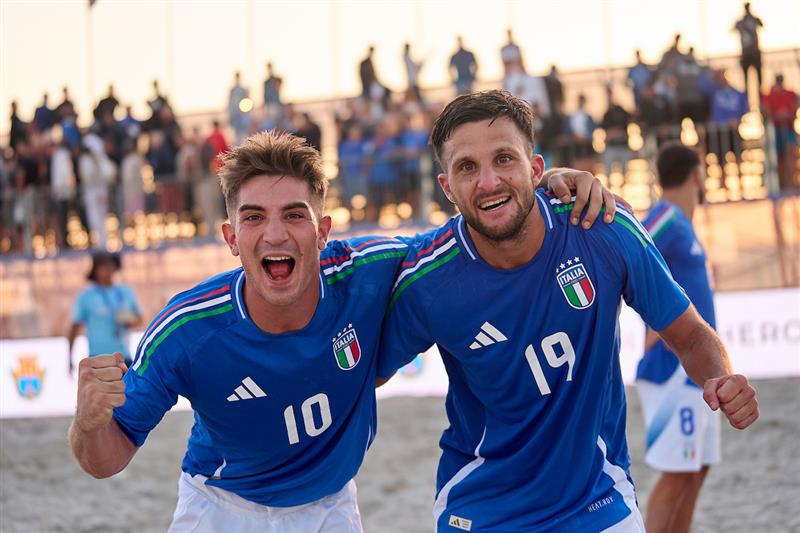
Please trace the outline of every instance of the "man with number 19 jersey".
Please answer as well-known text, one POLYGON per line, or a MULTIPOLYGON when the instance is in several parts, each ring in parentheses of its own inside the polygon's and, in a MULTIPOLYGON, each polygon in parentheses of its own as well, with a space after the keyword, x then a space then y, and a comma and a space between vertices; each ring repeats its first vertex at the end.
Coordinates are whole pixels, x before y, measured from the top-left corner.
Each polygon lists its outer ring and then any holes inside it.
POLYGON ((242 268, 218 275, 173 298, 150 324, 137 351, 135 363, 125 376, 127 401, 112 414, 121 428, 136 446, 141 446, 148 434, 181 395, 189 399, 196 414, 181 470, 208 486, 221 488, 252 502, 271 507, 298 506, 337 492, 354 477, 376 433, 375 378, 376 356, 380 324, 400 257, 406 254, 406 245, 395 239, 382 237, 330 242, 321 255, 319 279, 320 299, 311 321, 301 330, 283 334, 268 334, 254 324, 243 303, 242 290, 245 276, 242 268))
POLYGON ((667 326, 686 310, 690 302, 672 278, 650 237, 630 213, 619 210, 612 225, 597 224, 587 231, 568 223, 569 207, 548 193, 536 192, 536 205, 545 223, 545 235, 541 248, 528 263, 509 271, 492 267, 479 256, 461 215, 439 229, 423 234, 411 245, 394 288, 385 326, 378 376, 387 377, 434 343, 439 347, 450 380, 445 409, 451 426, 442 434, 434 511, 438 531, 602 531, 637 513, 625 435, 626 403, 618 356, 620 343, 618 317, 622 297, 657 331, 667 326))

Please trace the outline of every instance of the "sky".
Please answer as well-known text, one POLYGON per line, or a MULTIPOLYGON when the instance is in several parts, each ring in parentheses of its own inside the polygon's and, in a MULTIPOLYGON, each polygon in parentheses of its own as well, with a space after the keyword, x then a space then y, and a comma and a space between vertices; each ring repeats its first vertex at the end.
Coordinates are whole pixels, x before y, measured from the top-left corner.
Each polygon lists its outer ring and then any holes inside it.
MULTIPOLYGON (((90 10, 86 0, 0 0, 0 103, 4 112, 0 132, 7 132, 11 100, 18 100, 21 118, 30 119, 44 92, 49 92, 51 106, 61 101, 61 87, 68 85, 79 114, 87 117, 95 102, 105 95, 110 82, 122 104, 132 104, 135 114, 145 116, 145 101, 152 96, 152 80, 157 78, 179 115, 224 108, 235 70, 241 70, 244 83, 260 105, 266 61, 271 60, 284 82, 284 100, 305 101, 353 95, 359 92, 358 65, 370 44, 376 45, 375 63, 378 77, 393 90, 405 87, 402 46, 410 40, 414 57, 425 60, 419 83, 424 87, 449 85, 447 67, 458 34, 464 36, 465 46, 476 53, 480 79, 500 79, 499 48, 506 42, 506 29, 511 27, 529 71, 542 74, 552 62, 565 71, 632 63, 634 49, 640 48, 646 61, 656 62, 678 30, 699 56, 736 54, 739 50, 738 36, 731 27, 742 14, 742 3, 732 0, 672 0, 655 2, 643 0, 530 0, 522 2, 455 0, 407 2, 385 0, 356 2, 223 0, 98 0, 90 10)), ((765 22, 761 34, 762 50, 800 48, 800 2, 792 0, 752 0, 752 11, 765 22)))

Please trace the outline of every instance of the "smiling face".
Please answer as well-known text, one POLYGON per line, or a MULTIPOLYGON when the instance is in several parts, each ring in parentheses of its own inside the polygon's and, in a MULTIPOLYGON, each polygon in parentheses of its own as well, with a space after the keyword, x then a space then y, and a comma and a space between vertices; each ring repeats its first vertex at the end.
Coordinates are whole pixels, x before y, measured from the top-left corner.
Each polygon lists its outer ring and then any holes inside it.
POLYGON ((310 319, 319 299, 319 271, 320 251, 325 248, 331 225, 330 217, 321 217, 321 200, 312 196, 308 182, 292 176, 260 175, 248 179, 240 187, 231 217, 231 222, 223 225, 223 233, 233 255, 240 257, 246 276, 244 293, 246 306, 258 324, 258 313, 279 314, 285 320, 294 317, 310 319))
POLYGON ((457 127, 443 144, 441 153, 445 174, 439 175, 439 182, 448 198, 458 207, 468 225, 483 238, 494 243, 514 240, 524 233, 529 216, 535 204, 534 190, 543 173, 543 161, 539 155, 532 156, 530 144, 512 120, 506 117, 464 123, 457 127))

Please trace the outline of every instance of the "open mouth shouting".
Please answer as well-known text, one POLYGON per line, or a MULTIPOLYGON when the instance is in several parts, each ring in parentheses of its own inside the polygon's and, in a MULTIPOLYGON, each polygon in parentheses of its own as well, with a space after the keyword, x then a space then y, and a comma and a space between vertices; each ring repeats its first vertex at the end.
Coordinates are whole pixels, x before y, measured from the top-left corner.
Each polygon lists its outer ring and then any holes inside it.
POLYGON ((261 265, 268 278, 273 281, 284 281, 290 277, 295 267, 295 259, 287 255, 269 255, 262 258, 261 265))

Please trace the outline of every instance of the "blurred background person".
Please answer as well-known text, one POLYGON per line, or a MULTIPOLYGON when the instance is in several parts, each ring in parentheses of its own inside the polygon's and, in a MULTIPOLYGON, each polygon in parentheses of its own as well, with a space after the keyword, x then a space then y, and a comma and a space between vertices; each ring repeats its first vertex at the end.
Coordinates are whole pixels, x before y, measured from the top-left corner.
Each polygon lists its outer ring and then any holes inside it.
POLYGON ((449 64, 449 71, 452 79, 455 85, 455 91, 457 95, 472 92, 472 88, 477 76, 478 65, 474 54, 470 51, 464 48, 463 37, 459 35, 457 38, 457 51, 451 56, 449 64))
POLYGON ((763 21, 751 13, 751 6, 749 1, 744 4, 744 14, 734 25, 733 30, 739 32, 741 47, 740 63, 744 75, 745 85, 745 93, 748 89, 748 73, 751 68, 755 69, 757 75, 758 87, 755 94, 759 94, 763 85, 762 80, 762 70, 761 53, 758 35, 759 28, 763 27, 763 21))
POLYGON ((75 339, 84 327, 88 342, 89 356, 121 352, 128 366, 132 363, 129 346, 129 330, 141 324, 142 320, 142 313, 134 291, 128 286, 114 281, 114 276, 121 268, 121 256, 103 251, 97 251, 92 254, 92 265, 88 277, 91 285, 80 292, 75 302, 72 315, 72 323, 67 335, 68 347, 68 368, 71 375, 73 371, 73 348, 75 339))

